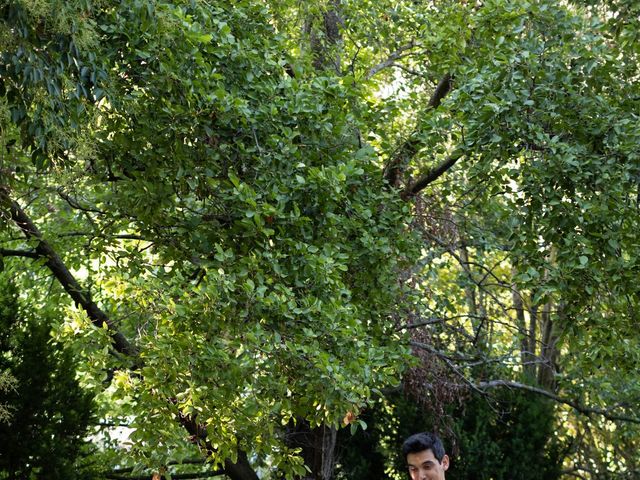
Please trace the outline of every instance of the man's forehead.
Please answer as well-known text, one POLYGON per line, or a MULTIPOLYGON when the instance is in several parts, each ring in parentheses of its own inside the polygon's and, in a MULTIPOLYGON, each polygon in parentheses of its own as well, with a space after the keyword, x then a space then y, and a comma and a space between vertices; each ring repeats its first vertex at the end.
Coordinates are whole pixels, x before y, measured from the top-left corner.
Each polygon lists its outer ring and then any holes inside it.
POLYGON ((420 465, 427 462, 432 462, 436 464, 437 460, 431 449, 427 449, 421 451, 407 454, 407 463, 411 465, 420 465))

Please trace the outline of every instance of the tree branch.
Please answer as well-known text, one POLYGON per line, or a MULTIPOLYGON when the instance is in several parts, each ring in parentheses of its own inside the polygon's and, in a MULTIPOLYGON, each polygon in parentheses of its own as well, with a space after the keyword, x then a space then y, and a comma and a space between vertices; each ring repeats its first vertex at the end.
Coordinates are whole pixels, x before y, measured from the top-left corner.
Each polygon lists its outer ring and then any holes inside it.
POLYGON ((487 382, 481 382, 475 385, 478 389, 483 390, 499 387, 515 388, 528 391, 551 399, 558 403, 568 405, 578 412, 585 415, 590 415, 595 414, 600 415, 609 420, 614 421, 622 421, 632 423, 640 424, 640 418, 612 413, 610 409, 603 409, 585 406, 573 400, 565 398, 541 388, 513 381, 499 380, 494 380, 487 382))
MULTIPOLYGON (((29 216, 24 211, 9 195, 7 189, 0 187, 0 208, 8 213, 9 217, 22 232, 26 238, 37 242, 35 253, 40 257, 46 259, 46 265, 74 301, 83 308, 94 325, 101 328, 106 324, 110 330, 114 348, 119 353, 132 356, 136 356, 138 352, 136 347, 130 343, 124 335, 116 329, 114 322, 98 306, 91 298, 90 293, 82 288, 56 252, 49 243, 45 241, 41 233, 29 216)), ((245 452, 238 450, 238 460, 235 464, 228 459, 225 460, 225 473, 233 480, 259 480, 248 460, 245 452)), ((196 435, 211 452, 211 445, 206 439, 206 431, 201 425, 197 424, 194 418, 189 416, 180 416, 180 424, 192 435, 196 435)))
MULTIPOLYGON (((234 480, 259 480, 257 475, 249 463, 246 453, 242 450, 238 450, 237 462, 235 464, 227 458, 224 463, 224 473, 234 480)), ((197 422, 196 416, 189 416, 179 413, 178 418, 182 426, 191 434, 193 442, 204 448, 209 455, 213 454, 216 450, 207 438, 206 430, 206 426, 197 422)))
POLYGON ((423 349, 431 353, 441 359, 450 370, 454 373, 470 388, 476 391, 477 393, 481 394, 485 393, 481 389, 470 380, 466 376, 459 367, 455 365, 450 357, 446 354, 434 348, 427 344, 420 342, 411 341, 410 344, 411 346, 423 349))
POLYGON ((7 210, 10 218, 28 239, 36 240, 35 253, 40 257, 46 259, 46 265, 51 271, 76 304, 84 309, 92 323, 100 329, 106 324, 109 329, 115 350, 122 354, 133 356, 137 355, 137 350, 122 333, 118 331, 115 324, 100 308, 92 299, 90 293, 81 287, 59 256, 49 243, 45 241, 41 233, 33 222, 16 201, 10 198, 8 194, 4 189, 0 189, 0 206, 7 210))
POLYGON ((412 75, 418 77, 427 78, 425 73, 420 72, 407 67, 407 66, 397 63, 393 63, 391 66, 399 69, 405 72, 410 75, 412 75))
POLYGON ((57 190, 58 195, 67 202, 68 205, 77 210, 89 213, 95 213, 103 215, 107 213, 95 207, 90 207, 81 205, 79 201, 73 198, 69 195, 60 187, 57 190))
POLYGON ((428 107, 434 109, 438 107, 441 103, 444 98, 450 91, 452 87, 453 81, 451 75, 447 72, 441 79, 437 85, 435 90, 432 95, 429 101, 428 107))
MULTIPOLYGON (((413 134, 409 139, 398 148, 395 155, 385 167, 384 172, 384 177, 388 184, 397 187, 399 183, 399 178, 404 168, 420 149, 420 142, 413 134)), ((431 96, 427 106, 427 111, 437 108, 441 103, 443 99, 450 91, 452 87, 452 77, 448 72, 440 80, 431 96)), ((446 168, 440 166, 445 169, 423 186, 412 193, 413 188, 406 188, 401 197, 405 198, 418 192, 454 165, 452 164, 446 168)), ((452 162, 454 163, 460 158, 461 154, 452 162)), ((421 178, 418 182, 423 183, 421 178)), ((446 160, 451 160, 451 156, 446 160)))
POLYGON ((405 199, 418 193, 445 173, 452 168, 463 155, 462 150, 456 150, 440 164, 411 184, 403 191, 402 196, 405 199))
POLYGON ((14 256, 30 258, 36 259, 41 257, 36 251, 18 250, 6 249, 2 248, 0 251, 0 257, 5 257, 14 256))
POLYGON ((546 397, 558 403, 566 405, 571 407, 579 413, 585 415, 599 415, 610 421, 619 421, 637 424, 640 424, 640 417, 636 417, 614 413, 612 408, 605 409, 586 406, 581 404, 577 401, 568 398, 562 397, 554 393, 542 388, 514 381, 502 380, 495 380, 484 382, 475 383, 468 379, 454 361, 466 361, 471 359, 471 357, 458 356, 454 357, 442 352, 431 346, 422 342, 410 341, 412 347, 423 349, 431 353, 441 359, 451 371, 461 378, 468 387, 477 392, 484 394, 486 390, 499 387, 514 388, 531 392, 546 397))
MULTIPOLYGON (((176 474, 178 473, 171 474, 171 479, 179 480, 209 478, 220 476, 227 474, 224 470, 212 470, 214 471, 188 473, 176 474)), ((112 480, 144 480, 165 479, 170 478, 164 475, 158 476, 151 474, 135 476, 124 476, 111 473, 105 475, 105 478, 112 480)))
POLYGON ((59 234, 59 237, 83 237, 100 238, 122 240, 132 240, 147 241, 151 242, 147 238, 140 235, 132 234, 118 234, 114 235, 96 234, 92 232, 86 232, 79 231, 75 232, 68 232, 59 234))

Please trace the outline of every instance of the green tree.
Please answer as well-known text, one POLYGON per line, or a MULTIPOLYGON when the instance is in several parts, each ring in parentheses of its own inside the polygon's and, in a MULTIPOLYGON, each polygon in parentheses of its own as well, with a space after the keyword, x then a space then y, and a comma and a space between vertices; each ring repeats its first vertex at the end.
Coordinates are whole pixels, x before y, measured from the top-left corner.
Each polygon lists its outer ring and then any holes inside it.
POLYGON ((3 85, 7 93, 5 134, 20 147, 9 147, 15 169, 5 173, 5 187, 0 195, 7 215, 27 239, 2 253, 42 258, 71 298, 86 311, 90 321, 61 327, 61 335, 79 329, 85 333, 88 368, 114 364, 114 397, 131 399, 120 418, 133 418, 134 457, 142 465, 158 469, 191 437, 235 478, 255 478, 244 450, 272 467, 303 473, 300 461, 281 439, 283 424, 302 417, 312 425, 338 425, 349 411, 355 415, 368 401, 373 386, 397 382, 405 353, 389 319, 395 307, 397 269, 412 257, 413 243, 402 225, 410 210, 394 193, 385 191, 370 147, 358 145, 353 118, 343 114, 354 94, 330 76, 296 80, 286 73, 287 49, 269 21, 269 8, 257 2, 244 5, 130 2, 115 8, 78 2, 56 11, 50 3, 13 2, 6 6, 3 85), (28 209, 16 200, 23 180, 37 189, 28 209), (89 293, 71 271, 81 271, 100 287, 89 293), (109 334, 116 352, 129 358, 99 359, 109 347, 109 334))

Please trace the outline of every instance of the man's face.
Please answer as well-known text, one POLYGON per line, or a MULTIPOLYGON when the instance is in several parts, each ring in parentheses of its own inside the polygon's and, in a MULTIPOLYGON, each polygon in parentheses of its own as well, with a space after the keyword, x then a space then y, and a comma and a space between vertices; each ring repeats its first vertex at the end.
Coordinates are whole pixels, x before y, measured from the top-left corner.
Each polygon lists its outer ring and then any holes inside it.
POLYGON ((445 472, 449 466, 449 459, 447 455, 444 456, 441 462, 437 460, 432 451, 429 449, 414 453, 407 454, 407 463, 411 480, 445 480, 445 472))

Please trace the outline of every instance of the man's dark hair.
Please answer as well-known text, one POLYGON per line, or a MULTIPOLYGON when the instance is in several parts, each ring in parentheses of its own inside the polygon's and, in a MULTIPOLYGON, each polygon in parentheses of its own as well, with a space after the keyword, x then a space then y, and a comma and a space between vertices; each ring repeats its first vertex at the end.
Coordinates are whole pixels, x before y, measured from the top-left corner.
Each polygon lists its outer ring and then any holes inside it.
POLYGON ((404 442, 402 446, 402 452, 404 457, 411 453, 417 453, 426 450, 431 450, 438 462, 441 462, 445 454, 445 450, 442 442, 436 434, 427 432, 422 432, 409 436, 404 442))

